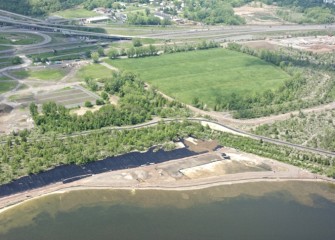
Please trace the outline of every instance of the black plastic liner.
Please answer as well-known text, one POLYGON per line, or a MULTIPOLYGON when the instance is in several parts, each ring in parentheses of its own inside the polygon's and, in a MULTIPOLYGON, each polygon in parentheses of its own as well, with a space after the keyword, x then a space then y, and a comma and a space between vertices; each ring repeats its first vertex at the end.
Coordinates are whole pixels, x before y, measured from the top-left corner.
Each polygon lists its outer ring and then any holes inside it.
POLYGON ((175 159, 187 157, 204 153, 194 152, 186 148, 177 149, 170 151, 159 150, 155 152, 153 147, 148 151, 143 153, 137 152, 133 152, 114 157, 110 157, 103 160, 93 162, 83 165, 63 165, 47 171, 33 175, 26 176, 13 181, 13 182, 6 184, 0 186, 0 197, 2 197, 46 186, 54 183, 61 182, 66 183, 78 180, 96 174, 117 170, 139 167, 139 166, 152 163, 160 163, 175 159))

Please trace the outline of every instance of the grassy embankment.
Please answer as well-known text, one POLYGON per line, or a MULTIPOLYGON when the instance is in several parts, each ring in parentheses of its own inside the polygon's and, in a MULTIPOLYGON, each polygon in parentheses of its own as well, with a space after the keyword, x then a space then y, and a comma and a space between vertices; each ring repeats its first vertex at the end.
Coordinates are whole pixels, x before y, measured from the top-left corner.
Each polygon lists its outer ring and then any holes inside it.
POLYGON ((0 80, 0 93, 3 93, 11 90, 15 88, 17 84, 17 82, 16 81, 12 81, 4 82, 0 80))
POLYGON ((1 76, 0 74, 0 93, 3 93, 11 90, 16 87, 17 83, 17 81, 14 81, 5 76, 1 76))
POLYGON ((83 8, 70 8, 72 9, 68 9, 61 11, 55 12, 52 14, 51 15, 59 16, 65 18, 88 18, 98 16, 100 16, 100 14, 96 13, 97 12, 87 10, 83 8))
POLYGON ((33 34, 27 33, 2 33, 0 37, 0 44, 22 45, 24 45, 35 44, 40 42, 44 39, 41 36, 33 34))
POLYGON ((52 61, 72 60, 77 59, 83 58, 85 54, 85 52, 89 51, 93 51, 97 50, 98 47, 96 46, 91 47, 89 46, 79 46, 77 47, 72 49, 60 50, 55 53, 51 52, 42 53, 38 54, 32 54, 27 56, 32 59, 37 58, 46 58, 52 61))
POLYGON ((168 95, 186 103, 191 104, 193 99, 197 97, 210 107, 213 107, 217 96, 229 96, 233 93, 240 95, 246 95, 250 94, 261 93, 269 89, 273 90, 280 86, 283 82, 289 78, 289 75, 277 67, 259 59, 248 55, 223 49, 213 49, 215 50, 189 52, 185 53, 168 54, 157 57, 150 57, 138 59, 105 60, 110 64, 120 69, 134 72, 138 74, 142 80, 148 82, 157 87, 168 95))

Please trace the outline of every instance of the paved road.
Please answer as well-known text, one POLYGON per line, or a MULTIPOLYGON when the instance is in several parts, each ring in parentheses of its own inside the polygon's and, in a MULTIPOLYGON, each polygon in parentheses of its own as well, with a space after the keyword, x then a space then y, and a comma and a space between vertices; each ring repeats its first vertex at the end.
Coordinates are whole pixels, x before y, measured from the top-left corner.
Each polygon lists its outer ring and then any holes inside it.
MULTIPOLYGON (((128 36, 118 35, 112 35, 101 33, 90 32, 78 30, 74 30, 72 29, 55 26, 50 26, 39 23, 23 21, 19 20, 9 19, 5 17, 0 16, 0 22, 6 23, 7 24, 11 24, 22 27, 32 29, 38 29, 39 32, 51 32, 53 33, 58 32, 69 35, 76 36, 85 36, 93 38, 98 38, 113 39, 117 40, 124 39, 130 39, 132 38, 128 36)), ((66 27, 70 27, 72 26, 68 26, 66 27)))
POLYGON ((143 36, 152 38, 169 39, 181 39, 204 38, 211 38, 209 39, 222 38, 232 36, 241 36, 259 33, 279 32, 296 31, 325 30, 323 29, 331 30, 335 30, 335 25, 295 25, 291 25, 267 26, 254 26, 250 25, 244 26, 213 26, 207 26, 200 29, 184 29, 176 30, 154 31, 153 33, 145 34, 141 35, 143 36))

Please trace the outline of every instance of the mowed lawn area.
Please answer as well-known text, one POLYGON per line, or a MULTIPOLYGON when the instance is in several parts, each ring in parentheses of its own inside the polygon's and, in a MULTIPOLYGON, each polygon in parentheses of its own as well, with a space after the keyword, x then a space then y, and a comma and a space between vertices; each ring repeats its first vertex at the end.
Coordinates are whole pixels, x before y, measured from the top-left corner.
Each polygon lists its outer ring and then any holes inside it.
POLYGON ((26 45, 39 43, 39 42, 43 41, 43 37, 40 36, 35 34, 25 33, 7 33, 3 32, 5 33, 1 33, 0 38, 0 44, 22 45, 26 45))
POLYGON ((87 78, 96 79, 100 79, 109 78, 112 76, 113 72, 111 69, 109 69, 106 67, 99 64, 91 64, 83 67, 77 72, 76 77, 80 80, 84 80, 87 78))
POLYGON ((186 103, 191 104, 193 99, 197 97, 210 107, 214 107, 215 99, 219 96, 229 96, 233 93, 240 95, 253 94, 257 92, 263 92, 268 89, 275 89, 281 85, 290 76, 279 68, 255 57, 249 55, 220 48, 220 49, 205 50, 181 53, 165 54, 161 56, 133 59, 105 60, 111 65, 123 70, 131 71, 139 75, 140 79, 156 87, 166 94, 186 103))
POLYGON ((16 77, 22 79, 36 79, 46 81, 56 81, 60 80, 64 77, 65 77, 68 71, 69 70, 57 68, 51 68, 49 69, 36 69, 24 70, 20 70, 12 71, 11 74, 16 77))

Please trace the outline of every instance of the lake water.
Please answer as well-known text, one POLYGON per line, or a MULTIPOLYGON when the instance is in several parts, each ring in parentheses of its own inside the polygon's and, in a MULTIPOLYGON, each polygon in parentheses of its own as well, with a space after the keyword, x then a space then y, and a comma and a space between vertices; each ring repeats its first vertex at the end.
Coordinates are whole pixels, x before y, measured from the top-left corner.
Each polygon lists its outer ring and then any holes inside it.
POLYGON ((278 182, 274 183, 253 183, 214 187, 200 190, 180 191, 142 190, 133 191, 127 190, 84 190, 46 196, 35 200, 29 201, 0 214, 0 240, 7 240, 100 240, 131 239, 146 240, 150 239, 165 240, 178 239, 182 240, 225 239, 238 240, 242 239, 269 240, 301 240, 330 240, 335 239, 335 185, 322 183, 300 182, 278 182))

